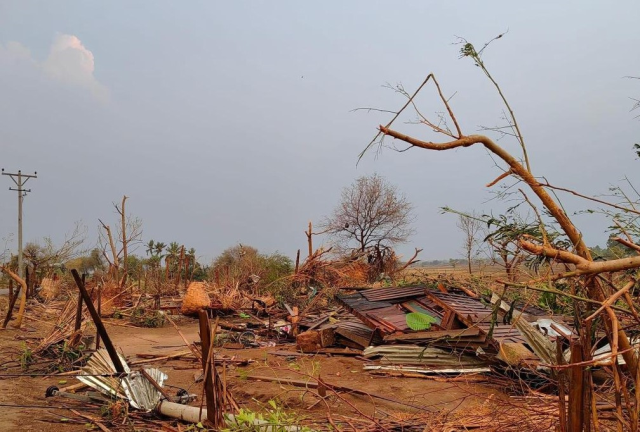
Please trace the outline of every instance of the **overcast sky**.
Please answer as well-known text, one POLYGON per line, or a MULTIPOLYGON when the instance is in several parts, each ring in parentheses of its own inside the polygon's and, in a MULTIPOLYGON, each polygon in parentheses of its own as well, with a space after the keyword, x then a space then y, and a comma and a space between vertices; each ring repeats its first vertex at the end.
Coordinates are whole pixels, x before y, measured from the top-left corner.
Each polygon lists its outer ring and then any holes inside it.
MULTIPOLYGON (((406 254, 421 246, 424 260, 461 256, 462 235, 455 228, 455 216, 439 214, 439 206, 486 212, 501 209, 484 185, 501 173, 481 147, 436 153, 423 150, 371 152, 356 166, 358 155, 375 134, 377 125, 389 121, 389 114, 350 111, 358 106, 397 110, 405 101, 382 85, 401 83, 411 91, 433 71, 453 106, 465 134, 477 133, 479 126, 500 125, 503 107, 489 81, 469 59, 459 59, 456 35, 480 45, 508 29, 508 35, 491 45, 483 57, 514 108, 527 141, 534 175, 544 175, 553 183, 591 194, 603 193, 625 175, 640 182, 632 146, 640 137, 640 124, 629 111, 640 90, 639 82, 623 77, 640 74, 638 1, 445 2, 301 1, 176 1, 42 2, 2 0, 0 8, 0 164, 6 171, 38 172, 38 178, 27 183, 34 191, 25 198, 25 242, 48 236, 59 242, 79 219, 89 227, 88 245, 96 243, 98 218, 115 224, 112 202, 129 195, 128 211, 143 220, 144 240, 176 241, 194 247, 205 262, 237 242, 293 256, 298 248, 305 250, 304 231, 309 220, 320 221, 338 202, 341 190, 359 176, 378 172, 403 192, 415 206, 417 232, 400 251, 406 254)), ((0 186, 0 238, 11 239, 7 247, 15 248, 17 201, 9 179, 2 176, 0 186)), ((604 243, 606 222, 581 215, 576 221, 590 244, 604 243)), ((427 129, 398 123, 395 127, 423 138, 437 138, 427 129)), ((432 97, 421 98, 421 109, 428 114, 443 110, 432 97)), ((517 144, 507 139, 499 142, 519 156, 517 144)), ((570 210, 580 208, 577 202, 566 199, 570 210)))

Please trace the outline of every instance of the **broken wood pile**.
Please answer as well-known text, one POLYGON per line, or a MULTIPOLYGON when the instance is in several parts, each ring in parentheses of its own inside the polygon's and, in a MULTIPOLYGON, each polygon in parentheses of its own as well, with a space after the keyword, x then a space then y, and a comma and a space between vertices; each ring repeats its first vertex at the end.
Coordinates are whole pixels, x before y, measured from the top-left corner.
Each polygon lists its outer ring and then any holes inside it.
POLYGON ((75 325, 78 321, 77 314, 77 301, 73 299, 69 299, 63 306, 59 316, 54 325, 49 335, 42 339, 39 345, 33 350, 34 354, 41 354, 48 350, 53 345, 66 341, 67 348, 74 348, 79 344, 82 337, 88 315, 88 313, 82 313, 79 318, 80 326, 75 325))
POLYGON ((321 248, 312 253, 295 271, 289 278, 294 286, 336 287, 364 284, 368 282, 369 265, 361 261, 349 259, 333 259, 327 258, 332 249, 325 250, 321 248))

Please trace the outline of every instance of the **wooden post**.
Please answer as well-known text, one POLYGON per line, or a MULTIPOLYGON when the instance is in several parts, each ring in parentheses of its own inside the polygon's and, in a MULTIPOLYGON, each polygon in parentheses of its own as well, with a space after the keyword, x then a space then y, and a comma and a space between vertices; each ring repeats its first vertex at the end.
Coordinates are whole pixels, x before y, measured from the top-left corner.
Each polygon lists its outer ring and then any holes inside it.
MULTIPOLYGON (((99 317, 101 317, 101 306, 102 290, 102 286, 98 286, 97 299, 97 312, 99 317)), ((96 329, 95 345, 95 349, 98 350, 100 347, 100 332, 96 329)))
MULTIPOLYGON (((82 321, 82 308, 83 302, 82 293, 79 293, 77 303, 76 318, 75 322, 74 331, 76 331, 80 330, 81 325, 82 321)), ((86 274, 82 273, 82 282, 86 287, 85 283, 86 279, 86 274)))
POLYGON ((2 326, 3 329, 6 328, 12 316, 12 312, 14 308, 16 302, 20 294, 21 288, 19 284, 17 288, 17 289, 12 298, 9 304, 8 310, 3 323, 2 326))
MULTIPOLYGON (((89 311, 99 334, 103 341, 106 349, 118 373, 124 373, 125 371, 117 352, 110 339, 98 312, 95 308, 87 291, 77 270, 73 269, 72 274, 77 285, 82 295, 87 308, 89 311)), ((97 346, 97 341, 96 342, 96 348, 97 346)))
POLYGON ((299 270, 300 254, 300 249, 298 249, 297 252, 295 264, 295 269, 294 274, 297 274, 299 270))
POLYGON ((33 296, 33 289, 31 285, 31 284, 29 268, 28 265, 25 269, 25 282, 27 287, 26 294, 27 298, 32 298, 33 296))
POLYGON ((214 374, 212 368, 216 367, 209 360, 209 353, 212 342, 210 337, 211 331, 208 314, 202 310, 198 312, 200 336, 201 340, 203 373, 205 374, 203 383, 206 397, 207 415, 207 419, 215 427, 221 426, 216 415, 216 410, 214 382, 213 380, 214 374))
MULTIPOLYGON (((591 416, 592 398, 596 397, 593 393, 592 376, 591 368, 581 368, 583 381, 583 394, 582 398, 583 414, 583 421, 582 428, 586 431, 591 431, 592 415, 591 416)), ((580 340, 582 356, 580 361, 591 360, 591 339, 587 336, 592 334, 591 326, 591 322, 585 322, 584 332, 580 340)), ((588 310, 592 309, 592 305, 587 305, 588 310)))
MULTIPOLYGON (((583 387, 584 383, 582 366, 572 366, 570 369, 570 373, 569 406, 569 432, 582 432, 584 420, 583 415, 584 410, 583 403, 583 387)), ((582 346, 580 343, 576 343, 571 346, 571 364, 579 363, 583 361, 582 346)))
MULTIPOLYGON (((559 368, 556 373, 557 377, 558 385, 559 409, 559 432, 567 432, 567 422, 566 415, 567 417, 565 395, 565 371, 559 368)), ((556 337, 556 356, 557 364, 560 365, 564 364, 562 337, 556 337)))

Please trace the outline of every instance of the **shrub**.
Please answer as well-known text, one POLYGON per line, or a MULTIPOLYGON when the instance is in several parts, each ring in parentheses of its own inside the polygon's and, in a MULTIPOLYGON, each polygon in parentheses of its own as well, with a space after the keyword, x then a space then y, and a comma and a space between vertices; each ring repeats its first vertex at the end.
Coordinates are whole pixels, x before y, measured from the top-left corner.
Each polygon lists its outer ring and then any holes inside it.
POLYGON ((291 259, 277 252, 268 255, 259 253, 257 249, 249 246, 239 245, 227 249, 215 259, 209 272, 209 279, 216 285, 237 288, 256 294, 271 294, 277 297, 287 284, 278 281, 289 274, 293 271, 293 265, 291 259))

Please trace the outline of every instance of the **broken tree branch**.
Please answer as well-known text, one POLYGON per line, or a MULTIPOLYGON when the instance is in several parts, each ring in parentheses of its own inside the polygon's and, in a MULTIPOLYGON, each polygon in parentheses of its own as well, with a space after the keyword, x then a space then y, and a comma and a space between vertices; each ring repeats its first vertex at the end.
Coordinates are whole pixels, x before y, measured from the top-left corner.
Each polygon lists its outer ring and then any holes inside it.
MULTIPOLYGON (((21 325, 23 320, 26 304, 27 285, 25 281, 19 276, 7 267, 5 266, 0 266, 0 270, 4 272, 9 276, 17 283, 21 286, 20 295, 20 304, 16 321, 13 325, 17 329, 21 328, 21 325)), ((5 320, 2 328, 6 328, 7 320, 5 320)), ((10 319, 11 308, 7 313, 10 319)))

